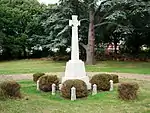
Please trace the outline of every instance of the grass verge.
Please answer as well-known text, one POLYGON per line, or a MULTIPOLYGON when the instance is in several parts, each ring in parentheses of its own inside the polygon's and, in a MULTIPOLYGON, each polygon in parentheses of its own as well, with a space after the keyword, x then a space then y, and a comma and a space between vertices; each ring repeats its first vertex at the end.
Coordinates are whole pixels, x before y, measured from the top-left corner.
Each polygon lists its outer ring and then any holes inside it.
MULTIPOLYGON (((3 74, 7 74, 5 75, 12 74, 23 74, 28 73, 45 72, 64 72, 65 68, 65 66, 66 62, 57 62, 45 60, 18 60, 16 61, 0 62, 0 75, 3 74)), ((97 62, 97 64, 95 65, 87 65, 86 67, 86 71, 91 72, 112 72, 129 73, 146 74, 150 74, 150 63, 148 62, 128 62, 110 61, 100 61, 102 62, 97 62)))
POLYGON ((22 85, 21 91, 24 95, 26 97, 20 100, 12 100, 0 101, 0 113, 149 113, 150 111, 150 97, 149 99, 150 91, 150 83, 147 81, 143 81, 131 80, 123 79, 125 80, 121 80, 121 82, 125 81, 132 82, 136 82, 139 84, 140 88, 138 94, 139 96, 137 100, 133 101, 123 101, 118 99, 117 94, 117 86, 115 86, 115 90, 112 92, 99 92, 97 95, 93 96, 89 95, 88 98, 81 99, 77 99, 79 100, 73 102, 69 100, 64 99, 60 96, 58 92, 57 92, 56 96, 53 96, 49 93, 45 93, 37 91, 36 90, 36 85, 34 82, 30 81, 20 81, 21 87, 22 85), (28 97, 28 100, 24 99, 28 97))

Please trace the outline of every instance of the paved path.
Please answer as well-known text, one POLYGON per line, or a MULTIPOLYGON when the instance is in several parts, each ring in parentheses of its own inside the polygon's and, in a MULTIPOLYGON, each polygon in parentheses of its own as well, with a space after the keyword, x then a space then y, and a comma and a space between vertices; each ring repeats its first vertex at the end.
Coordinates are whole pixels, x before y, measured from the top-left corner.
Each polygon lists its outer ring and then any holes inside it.
MULTIPOLYGON (((33 79, 32 76, 34 74, 17 74, 13 75, 0 75, 0 81, 7 80, 32 80, 33 79)), ((135 74, 123 73, 113 73, 111 74, 116 74, 120 77, 118 78, 126 78, 130 79, 143 80, 150 81, 150 75, 139 74, 135 74)), ((64 73, 62 72, 56 72, 54 73, 47 73, 50 74, 54 74, 60 76, 60 77, 64 75, 64 73)), ((90 77, 91 76, 95 74, 102 73, 100 72, 89 72, 87 73, 90 77)))

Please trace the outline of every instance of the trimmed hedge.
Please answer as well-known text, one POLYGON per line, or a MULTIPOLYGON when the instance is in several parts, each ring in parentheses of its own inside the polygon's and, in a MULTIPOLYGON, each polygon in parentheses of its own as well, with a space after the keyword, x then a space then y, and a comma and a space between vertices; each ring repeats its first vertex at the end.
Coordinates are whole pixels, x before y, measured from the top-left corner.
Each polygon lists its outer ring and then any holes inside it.
POLYGON ((109 82, 112 78, 113 77, 109 74, 96 74, 98 75, 94 75, 90 81, 90 82, 92 85, 95 84, 97 85, 97 90, 108 91, 109 91, 110 87, 110 82, 109 82))
POLYGON ((8 97, 13 98, 21 98, 21 95, 20 90, 21 86, 15 81, 5 81, 1 83, 0 86, 1 92, 0 90, 1 94, 2 95, 5 97, 6 97, 10 98, 8 97))
POLYGON ((133 100, 137 98, 137 92, 139 88, 139 85, 136 83, 121 83, 118 87, 118 94, 119 98, 120 98, 124 100, 133 100))
POLYGON ((74 87, 76 88, 76 97, 78 98, 87 97, 88 96, 88 92, 86 83, 84 81, 76 79, 72 79, 74 80, 66 80, 63 84, 61 89, 61 93, 62 97, 67 98, 71 98, 71 88, 74 87))
POLYGON ((58 77, 56 76, 58 75, 45 75, 39 78, 39 86, 40 90, 45 91, 43 92, 47 92, 52 91, 52 85, 53 83, 57 85, 58 85, 59 81, 58 77))
POLYGON ((33 75, 33 81, 36 82, 37 82, 37 80, 42 76, 46 74, 44 73, 36 73, 34 74, 33 75))
POLYGON ((111 74, 113 82, 114 83, 119 83, 119 80, 118 75, 114 74, 111 74))
POLYGON ((5 96, 4 92, 0 87, 0 100, 5 100, 6 97, 5 96))

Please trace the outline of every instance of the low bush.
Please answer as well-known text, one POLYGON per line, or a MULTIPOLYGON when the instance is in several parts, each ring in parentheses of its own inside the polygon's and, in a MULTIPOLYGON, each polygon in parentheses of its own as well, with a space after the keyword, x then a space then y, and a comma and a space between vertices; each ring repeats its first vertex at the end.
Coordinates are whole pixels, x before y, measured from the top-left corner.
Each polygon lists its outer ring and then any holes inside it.
POLYGON ((124 100, 133 100, 137 98, 137 91, 139 88, 138 84, 136 83, 121 83, 118 87, 118 92, 119 98, 123 99, 124 100))
POLYGON ((4 100, 5 99, 5 95, 3 90, 0 88, 0 100, 4 100))
POLYGON ((58 85, 59 81, 58 77, 55 75, 45 75, 39 78, 39 86, 40 90, 44 91, 45 92, 51 91, 52 89, 52 85, 53 83, 57 85, 58 85))
POLYGON ((37 80, 42 76, 46 74, 44 73, 36 73, 34 74, 33 75, 33 81, 36 82, 37 82, 37 80))
POLYGON ((113 82, 114 83, 119 83, 119 80, 118 75, 114 74, 111 74, 113 82))
POLYGON ((1 94, 6 97, 15 98, 21 98, 21 95, 20 90, 21 86, 15 81, 5 81, 0 84, 1 94))
POLYGON ((97 85, 97 90, 108 91, 109 91, 110 87, 110 82, 109 82, 112 78, 113 77, 109 74, 96 74, 98 75, 94 75, 90 81, 90 82, 92 85, 95 84, 97 85))
POLYGON ((63 84, 61 89, 61 93, 62 97, 67 98, 71 98, 71 88, 74 87, 76 88, 76 97, 78 98, 87 97, 88 96, 88 92, 86 83, 84 81, 76 79, 72 79, 74 80, 66 80, 63 84))

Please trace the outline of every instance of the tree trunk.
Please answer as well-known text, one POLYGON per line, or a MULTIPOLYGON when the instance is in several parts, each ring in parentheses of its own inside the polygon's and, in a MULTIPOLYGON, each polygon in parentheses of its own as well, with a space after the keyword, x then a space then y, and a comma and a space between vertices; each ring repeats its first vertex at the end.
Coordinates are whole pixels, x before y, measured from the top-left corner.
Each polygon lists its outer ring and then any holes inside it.
POLYGON ((94 63, 94 59, 95 61, 94 57, 94 53, 95 39, 94 24, 94 12, 92 11, 90 11, 89 15, 90 21, 89 26, 88 41, 86 52, 86 64, 93 65, 94 63))
POLYGON ((117 42, 114 38, 114 45, 115 51, 114 52, 116 56, 117 53, 117 42))

